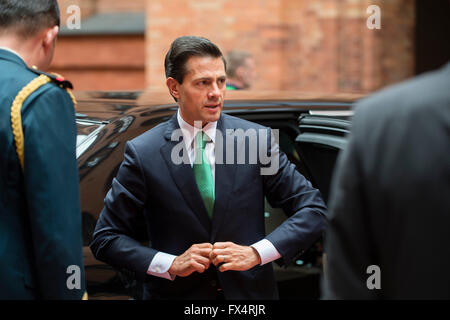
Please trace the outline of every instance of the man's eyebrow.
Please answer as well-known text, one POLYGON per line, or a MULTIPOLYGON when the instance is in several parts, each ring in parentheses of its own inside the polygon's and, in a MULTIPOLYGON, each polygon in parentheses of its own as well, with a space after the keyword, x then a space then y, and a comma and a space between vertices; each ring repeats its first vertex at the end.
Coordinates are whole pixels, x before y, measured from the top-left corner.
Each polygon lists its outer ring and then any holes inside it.
POLYGON ((197 81, 210 80, 213 78, 211 77, 200 77, 198 78, 197 78, 193 81, 197 81))
MULTIPOLYGON (((209 81, 213 80, 214 77, 200 77, 193 80, 196 81, 203 81, 207 80, 209 81)), ((222 75, 224 76, 219 76, 218 79, 222 80, 226 79, 226 75, 222 75)))

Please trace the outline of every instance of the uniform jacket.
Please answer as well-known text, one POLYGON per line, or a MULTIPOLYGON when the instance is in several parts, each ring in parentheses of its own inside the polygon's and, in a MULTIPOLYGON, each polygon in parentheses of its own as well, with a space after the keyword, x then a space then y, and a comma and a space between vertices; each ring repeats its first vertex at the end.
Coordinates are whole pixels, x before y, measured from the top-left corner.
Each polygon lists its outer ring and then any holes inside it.
MULTIPOLYGON (((0 49, 0 249, 0 299, 81 299, 85 290, 82 251, 81 222, 78 175, 75 153, 76 132, 73 103, 67 92, 53 83, 47 83, 31 94, 23 105, 21 113, 25 140, 24 172, 22 172, 16 151, 11 126, 11 105, 18 92, 38 75, 28 69, 23 60, 11 52, 0 49), (80 289, 68 289, 67 282, 69 276, 76 272, 67 273, 68 266, 78 266, 80 270, 80 289)), ((71 285, 76 285, 76 281, 70 281, 71 285)))
MULTIPOLYGON (((226 299, 276 299, 278 295, 273 270, 271 263, 242 272, 234 271, 219 272, 212 264, 205 273, 194 273, 187 277, 176 277, 174 281, 147 275, 147 269, 158 250, 178 256, 195 243, 231 241, 240 245, 251 245, 265 237, 264 211, 264 195, 273 207, 282 207, 290 218, 266 237, 282 255, 279 263, 287 265, 318 239, 324 229, 326 208, 319 193, 295 168, 281 152, 279 158, 279 170, 273 175, 261 175, 261 163, 252 164, 248 160, 243 164, 237 164, 236 157, 231 164, 226 160, 226 142, 221 146, 216 136, 216 155, 219 149, 223 149, 223 164, 218 163, 216 156, 215 179, 215 199, 213 219, 209 218, 197 187, 191 166, 188 161, 177 165, 171 159, 172 152, 180 142, 171 140, 172 133, 179 127, 176 116, 128 142, 125 149, 125 158, 105 199, 105 205, 97 224, 91 248, 97 258, 113 265, 134 272, 137 278, 145 282, 145 298, 166 299, 204 299, 215 298, 217 287, 221 287, 226 299)), ((236 129, 259 129, 268 132, 268 128, 227 115, 222 114, 217 124, 217 131, 222 133, 224 137, 236 129)), ((245 150, 247 158, 249 144, 232 137, 235 158, 238 154, 236 150, 245 150)), ((184 148, 182 153, 187 154, 184 148)))

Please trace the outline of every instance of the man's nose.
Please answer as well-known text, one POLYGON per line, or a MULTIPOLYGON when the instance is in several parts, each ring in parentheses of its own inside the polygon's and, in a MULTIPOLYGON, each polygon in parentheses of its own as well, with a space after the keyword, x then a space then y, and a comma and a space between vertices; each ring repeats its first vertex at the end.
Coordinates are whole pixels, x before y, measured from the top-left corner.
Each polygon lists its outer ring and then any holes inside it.
POLYGON ((208 94, 208 98, 211 99, 216 99, 220 97, 221 93, 221 91, 217 83, 214 82, 211 86, 208 94))

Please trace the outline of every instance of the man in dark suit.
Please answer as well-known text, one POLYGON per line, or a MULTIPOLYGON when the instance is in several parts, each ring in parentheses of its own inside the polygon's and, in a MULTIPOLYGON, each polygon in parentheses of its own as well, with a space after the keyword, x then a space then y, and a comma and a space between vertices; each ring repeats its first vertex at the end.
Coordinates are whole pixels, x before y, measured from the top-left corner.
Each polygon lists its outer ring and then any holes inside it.
POLYGON ((81 299, 85 292, 78 174, 75 153, 76 131, 74 116, 74 104, 69 93, 63 88, 70 84, 59 77, 45 75, 31 66, 46 69, 52 60, 56 37, 59 29, 59 10, 56 0, 6 0, 0 2, 0 213, 0 299, 81 299))
POLYGON ((348 145, 339 158, 330 198, 330 227, 326 234, 326 249, 328 261, 323 284, 323 298, 331 299, 450 299, 450 231, 450 62, 442 69, 429 73, 382 91, 362 101, 357 105, 348 145))
POLYGON ((221 114, 226 86, 226 70, 225 61, 219 48, 207 39, 187 36, 175 40, 166 56, 165 63, 167 88, 179 105, 178 113, 170 119, 127 143, 125 149, 125 158, 105 199, 105 206, 96 225, 91 248, 97 258, 119 268, 134 272, 138 279, 145 282, 144 299, 276 299, 278 294, 271 261, 278 260, 279 264, 288 265, 322 235, 324 229, 326 208, 319 192, 303 177, 272 142, 270 129, 234 117, 221 114), (265 237, 264 216, 264 195, 274 207, 282 207, 290 218, 265 237), (265 147, 270 161, 250 159, 262 152, 265 147), (241 134, 250 132, 258 133, 255 139, 241 134))

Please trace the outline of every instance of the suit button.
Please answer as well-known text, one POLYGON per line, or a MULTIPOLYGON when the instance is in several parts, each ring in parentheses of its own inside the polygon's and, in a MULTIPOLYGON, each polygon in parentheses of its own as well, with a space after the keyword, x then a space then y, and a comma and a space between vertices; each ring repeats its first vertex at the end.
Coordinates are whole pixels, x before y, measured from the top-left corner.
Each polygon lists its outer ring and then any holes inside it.
POLYGON ((210 284, 212 287, 216 287, 217 285, 217 281, 216 280, 212 280, 211 279, 210 284))

